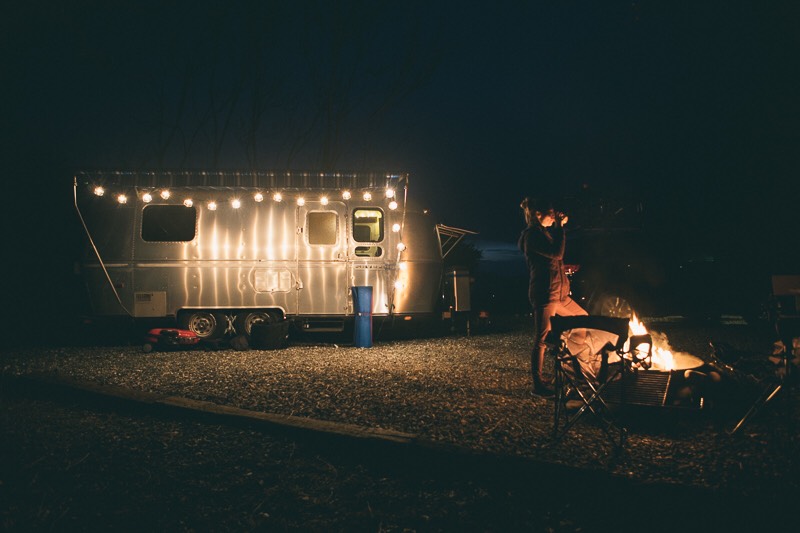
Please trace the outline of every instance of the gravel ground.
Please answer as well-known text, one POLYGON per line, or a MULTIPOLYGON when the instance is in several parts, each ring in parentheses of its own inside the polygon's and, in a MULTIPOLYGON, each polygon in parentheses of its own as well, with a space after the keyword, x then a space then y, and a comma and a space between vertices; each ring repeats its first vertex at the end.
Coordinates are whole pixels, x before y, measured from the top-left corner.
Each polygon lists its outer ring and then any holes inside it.
POLYGON ((541 496, 535 507, 530 490, 510 483, 472 480, 457 476, 432 477, 415 468, 402 472, 383 456, 367 460, 327 440, 310 443, 256 430, 118 408, 108 409, 66 397, 48 398, 27 395, 1 394, 0 415, 4 437, 0 446, 0 528, 4 531, 156 531, 185 532, 208 531, 515 531, 574 531, 596 519, 551 496, 541 496))
MULTIPOLYGON (((726 434, 733 420, 707 413, 650 413, 629 420, 630 435, 623 454, 614 452, 602 430, 587 417, 556 446, 551 446, 552 402, 531 396, 528 355, 532 335, 525 329, 492 334, 381 342, 368 349, 329 343, 294 342, 286 349, 273 351, 195 350, 143 353, 140 346, 44 348, 16 349, 2 355, 2 375, 47 374, 135 390, 202 400, 244 409, 313 418, 412 433, 425 440, 455 445, 477 451, 520 457, 602 471, 638 481, 651 481, 755 492, 799 478, 786 475, 787 464, 795 475, 794 457, 799 448, 793 422, 798 412, 796 402, 765 411, 734 436, 726 434)), ((751 358, 766 360, 771 339, 744 325, 651 324, 649 329, 666 333, 674 349, 702 357, 709 352, 709 341, 720 338, 751 358)))

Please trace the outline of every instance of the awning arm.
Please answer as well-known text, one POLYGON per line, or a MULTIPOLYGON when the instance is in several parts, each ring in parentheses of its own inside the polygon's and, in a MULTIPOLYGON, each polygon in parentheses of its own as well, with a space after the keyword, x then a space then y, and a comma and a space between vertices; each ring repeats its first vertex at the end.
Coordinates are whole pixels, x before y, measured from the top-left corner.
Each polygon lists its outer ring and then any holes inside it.
POLYGON ((479 233, 469 230, 448 226, 441 224, 436 225, 442 251, 442 256, 444 259, 460 241, 467 235, 475 235, 479 233))

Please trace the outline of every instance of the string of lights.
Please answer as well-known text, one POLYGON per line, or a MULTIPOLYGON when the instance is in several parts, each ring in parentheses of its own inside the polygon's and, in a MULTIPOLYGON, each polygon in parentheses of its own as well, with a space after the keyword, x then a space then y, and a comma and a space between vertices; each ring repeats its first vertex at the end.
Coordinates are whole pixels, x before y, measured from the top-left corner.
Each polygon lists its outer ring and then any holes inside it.
MULTIPOLYGON (((275 202, 293 201, 299 206, 303 206, 308 201, 316 201, 323 205, 328 205, 332 197, 326 193, 312 198, 303 190, 285 191, 265 191, 257 190, 251 193, 253 201, 260 204, 269 197, 275 202)), ((391 188, 376 191, 358 191, 356 195, 366 202, 372 202, 375 195, 382 194, 388 202, 387 206, 389 210, 396 210, 399 206, 395 189, 391 188)), ((174 195, 171 189, 146 189, 142 190, 135 188, 134 196, 140 199, 143 203, 148 204, 159 198, 165 201, 172 199, 174 195)), ((100 184, 92 188, 93 195, 100 197, 111 197, 121 204, 127 204, 130 198, 129 192, 111 191, 100 184)), ((198 188, 193 188, 186 192, 182 202, 185 206, 190 207, 195 206, 195 200, 187 195, 198 188)), ((349 190, 342 190, 337 194, 343 201, 354 200, 354 193, 349 190)), ((243 206, 241 197, 235 195, 230 201, 230 205, 234 210, 243 206)), ((210 210, 216 210, 220 204, 217 200, 208 200, 205 205, 210 210)))

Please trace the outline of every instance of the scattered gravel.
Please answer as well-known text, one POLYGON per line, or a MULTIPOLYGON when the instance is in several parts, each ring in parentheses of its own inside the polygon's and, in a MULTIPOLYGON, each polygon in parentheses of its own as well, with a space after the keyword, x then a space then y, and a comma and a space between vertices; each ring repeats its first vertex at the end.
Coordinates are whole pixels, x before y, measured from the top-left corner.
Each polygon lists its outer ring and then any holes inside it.
MULTIPOLYGON (((484 335, 378 342, 370 349, 346 345, 295 342, 283 350, 181 350, 144 353, 139 346, 103 347, 25 348, 2 354, 2 375, 49 374, 95 383, 166 395, 179 396, 252 410, 313 418, 414 433, 421 438, 488 452, 521 456, 604 471, 642 481, 654 481, 755 491, 778 482, 797 484, 795 461, 799 440, 792 427, 798 413, 796 400, 782 409, 767 409, 738 434, 728 435, 731 420, 697 413, 647 415, 646 420, 631 420, 629 437, 624 453, 615 455, 605 435, 587 416, 556 446, 551 445, 553 402, 530 396, 529 347, 532 341, 530 331, 522 330, 484 335)), ((719 337, 754 358, 767 359, 769 339, 744 325, 695 326, 658 324, 676 349, 702 357, 709 352, 708 341, 719 337)))

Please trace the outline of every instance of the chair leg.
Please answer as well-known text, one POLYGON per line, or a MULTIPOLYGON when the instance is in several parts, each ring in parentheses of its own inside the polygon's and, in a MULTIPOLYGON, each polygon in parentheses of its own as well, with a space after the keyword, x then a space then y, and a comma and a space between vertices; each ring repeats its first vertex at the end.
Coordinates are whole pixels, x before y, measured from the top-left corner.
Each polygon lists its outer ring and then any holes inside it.
POLYGON ((766 389, 764 392, 748 410, 744 416, 739 421, 728 433, 732 435, 744 426, 746 422, 758 413, 762 407, 772 400, 783 387, 783 384, 779 384, 771 388, 766 389))
POLYGON ((584 380, 592 393, 588 395, 583 392, 574 379, 567 376, 559 360, 556 364, 557 391, 555 396, 553 438, 556 443, 565 435, 586 412, 590 412, 601 421, 601 428, 615 448, 622 448, 625 443, 627 432, 625 428, 617 425, 613 418, 604 414, 603 410, 610 412, 609 407, 601 396, 606 387, 618 373, 613 374, 610 379, 596 388, 589 380, 584 380), (562 404, 565 399, 565 391, 568 386, 574 388, 583 404, 577 412, 568 417, 564 412, 564 427, 559 429, 564 408, 562 404))
POLYGON ((553 439, 557 438, 561 418, 564 413, 565 389, 565 378, 561 364, 557 356, 554 365, 554 418, 552 434, 553 439))

